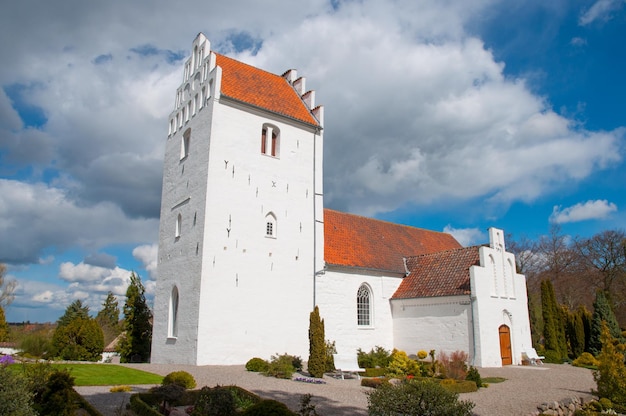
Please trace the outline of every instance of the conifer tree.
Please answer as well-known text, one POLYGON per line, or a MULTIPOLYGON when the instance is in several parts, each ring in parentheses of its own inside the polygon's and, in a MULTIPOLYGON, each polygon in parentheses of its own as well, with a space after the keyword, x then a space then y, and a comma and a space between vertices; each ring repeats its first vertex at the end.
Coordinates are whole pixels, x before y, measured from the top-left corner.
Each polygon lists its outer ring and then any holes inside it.
POLYGON ((130 283, 126 293, 126 301, 123 309, 124 313, 124 322, 123 326, 125 334, 122 338, 118 347, 121 362, 146 362, 150 357, 152 333, 152 313, 147 304, 145 296, 145 289, 141 281, 140 277, 133 272, 130 278, 130 283))
POLYGON ((601 351, 598 357, 599 364, 598 370, 594 372, 594 379, 597 384, 597 391, 593 392, 600 398, 608 398, 612 403, 620 405, 620 407, 626 407, 626 366, 624 356, 626 346, 618 342, 611 334, 606 321, 600 322, 600 333, 601 351))
POLYGON ((604 291, 598 290, 596 293, 596 298, 593 305, 594 309, 592 317, 589 345, 589 349, 591 353, 597 356, 600 352, 602 348, 601 333, 602 322, 605 322, 612 337, 621 341, 622 337, 621 332, 614 313, 604 291))
POLYGON ((325 338, 324 321, 321 319, 318 306, 315 306, 314 310, 311 312, 310 317, 309 336, 310 352, 308 363, 308 371, 313 377, 320 378, 322 377, 326 369, 326 349, 325 338))
POLYGON ((551 283, 548 279, 541 281, 541 294, 542 314, 544 325, 544 332, 543 330, 545 350, 558 351, 559 347, 558 344, 556 327, 558 318, 555 314, 555 309, 552 302, 551 291, 553 292, 553 288, 551 283))
POLYGON ((65 326, 75 319, 84 319, 86 320, 90 318, 89 313, 89 306, 83 305, 81 300, 77 299, 69 305, 66 309, 64 313, 57 321, 58 326, 65 326))
POLYGON ((590 340, 591 328, 592 314, 587 309, 584 305, 579 305, 578 310, 577 308, 577 313, 580 317, 584 330, 584 352, 590 352, 590 340))
POLYGON ((119 316, 120 312, 117 300, 113 293, 109 291, 101 309, 96 316, 96 320, 102 329, 105 340, 105 344, 109 343, 119 335, 121 331, 119 323, 119 316))
POLYGON ((566 332, 566 336, 569 344, 571 356, 574 359, 581 355, 584 351, 585 343, 585 334, 582 319, 578 312, 572 312, 563 307, 565 313, 567 317, 566 332))
POLYGON ((0 307, 0 342, 6 341, 8 339, 9 333, 9 327, 6 321, 5 312, 4 314, 4 309, 1 304, 0 307))

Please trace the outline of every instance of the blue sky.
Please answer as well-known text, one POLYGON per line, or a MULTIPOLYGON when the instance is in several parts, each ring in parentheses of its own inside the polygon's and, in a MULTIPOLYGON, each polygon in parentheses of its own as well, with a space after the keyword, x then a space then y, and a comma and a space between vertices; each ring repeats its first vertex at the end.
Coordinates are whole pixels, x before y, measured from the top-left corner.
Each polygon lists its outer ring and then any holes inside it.
POLYGON ((296 67, 325 109, 325 205, 331 208, 451 233, 465 245, 487 242, 487 227, 496 226, 516 237, 538 238, 556 224, 568 235, 585 237, 607 229, 624 229, 626 199, 625 134, 626 82, 622 74, 626 65, 626 1, 618 0, 495 1, 313 1, 227 2, 185 1, 176 4, 159 0, 150 3, 115 1, 90 4, 76 0, 49 2, 26 0, 5 6, 0 21, 1 46, 0 89, 0 261, 8 265, 8 278, 19 281, 15 302, 6 309, 8 321, 54 322, 72 300, 81 299, 97 312, 109 289, 122 299, 132 270, 140 274, 150 296, 157 276, 156 263, 162 161, 169 114, 191 42, 200 31, 210 39, 215 50, 277 74, 296 67))

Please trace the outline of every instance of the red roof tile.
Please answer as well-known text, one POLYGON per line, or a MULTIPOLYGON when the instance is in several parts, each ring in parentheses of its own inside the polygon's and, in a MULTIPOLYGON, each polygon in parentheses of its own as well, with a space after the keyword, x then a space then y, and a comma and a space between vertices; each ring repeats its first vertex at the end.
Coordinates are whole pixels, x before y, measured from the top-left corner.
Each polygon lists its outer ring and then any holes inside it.
POLYGON ((470 247, 407 258, 407 267, 410 273, 405 277, 393 296, 392 299, 464 295, 470 294, 469 268, 473 265, 479 265, 479 246, 470 247))
POLYGON ((310 124, 318 126, 319 124, 306 105, 286 79, 281 76, 270 73, 220 54, 216 54, 216 64, 222 68, 221 94, 240 101, 310 124))
POLYGON ((401 273, 405 272, 403 257, 413 256, 458 248, 462 246, 449 234, 421 229, 387 222, 331 210, 325 209, 324 222, 325 262, 330 265, 371 269, 401 273))

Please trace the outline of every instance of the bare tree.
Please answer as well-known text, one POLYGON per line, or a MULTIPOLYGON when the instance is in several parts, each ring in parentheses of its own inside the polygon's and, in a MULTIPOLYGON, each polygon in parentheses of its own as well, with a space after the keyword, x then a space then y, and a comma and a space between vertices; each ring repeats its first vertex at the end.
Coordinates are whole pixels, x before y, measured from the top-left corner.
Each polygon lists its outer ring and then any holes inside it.
POLYGON ((13 280, 6 280, 6 266, 0 262, 0 307, 5 307, 11 304, 14 299, 14 293, 17 285, 17 281, 13 280))

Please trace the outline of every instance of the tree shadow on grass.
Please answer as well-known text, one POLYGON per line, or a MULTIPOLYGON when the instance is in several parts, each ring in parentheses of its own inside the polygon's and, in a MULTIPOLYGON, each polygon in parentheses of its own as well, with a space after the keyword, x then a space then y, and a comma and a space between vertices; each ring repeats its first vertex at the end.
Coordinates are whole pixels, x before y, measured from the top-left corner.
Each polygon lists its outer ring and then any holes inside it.
MULTIPOLYGON (((326 397, 311 395, 311 404, 315 405, 316 412, 321 416, 331 416, 366 415, 368 414, 366 409, 350 406, 335 400, 331 400, 326 397)), ((303 394, 299 393, 290 393, 278 390, 256 390, 252 389, 251 391, 265 399, 272 399, 286 404, 291 410, 296 411, 300 410, 301 401, 303 394)))

